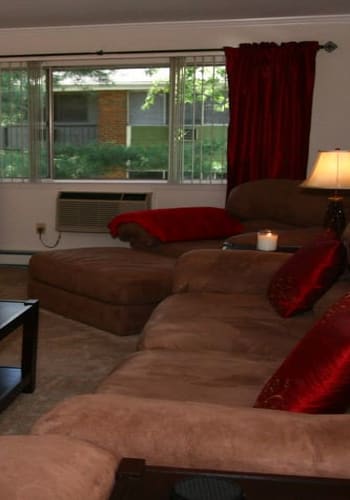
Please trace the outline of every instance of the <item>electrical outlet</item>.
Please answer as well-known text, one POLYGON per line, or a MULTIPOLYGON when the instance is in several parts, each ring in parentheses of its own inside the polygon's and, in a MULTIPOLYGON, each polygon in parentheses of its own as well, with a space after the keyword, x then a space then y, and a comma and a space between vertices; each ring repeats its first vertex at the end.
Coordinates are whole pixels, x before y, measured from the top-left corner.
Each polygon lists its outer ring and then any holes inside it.
POLYGON ((46 229, 46 224, 44 223, 36 223, 35 229, 36 227, 36 233, 40 235, 44 233, 45 233, 46 229))

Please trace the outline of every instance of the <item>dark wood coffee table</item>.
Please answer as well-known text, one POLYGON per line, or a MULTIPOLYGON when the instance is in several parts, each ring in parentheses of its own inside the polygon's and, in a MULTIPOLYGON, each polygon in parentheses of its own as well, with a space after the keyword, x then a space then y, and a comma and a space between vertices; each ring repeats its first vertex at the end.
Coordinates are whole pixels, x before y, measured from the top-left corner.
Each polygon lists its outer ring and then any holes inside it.
POLYGON ((171 491, 175 483, 184 479, 202 476, 209 476, 215 478, 219 478, 238 483, 243 490, 246 500, 350 500, 350 480, 342 479, 309 478, 301 477, 229 472, 205 471, 162 467, 156 466, 147 466, 144 460, 140 459, 124 458, 121 462, 116 475, 116 482, 110 500, 170 500, 171 491))
POLYGON ((18 328, 22 326, 22 337, 21 366, 17 367, 11 366, 0 366, 0 411, 7 407, 14 398, 21 392, 26 392, 30 393, 35 390, 36 376, 37 341, 38 337, 38 326, 39 304, 38 300, 17 301, 9 300, 0 300, 0 341, 18 328))

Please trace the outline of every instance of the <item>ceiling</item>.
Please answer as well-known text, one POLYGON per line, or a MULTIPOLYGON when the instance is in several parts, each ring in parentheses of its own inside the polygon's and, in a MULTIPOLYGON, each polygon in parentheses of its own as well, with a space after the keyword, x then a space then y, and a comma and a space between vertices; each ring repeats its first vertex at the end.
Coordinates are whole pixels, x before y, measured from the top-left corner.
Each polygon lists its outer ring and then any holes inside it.
POLYGON ((350 0, 344 0, 146 0, 99 0, 95 3, 91 0, 10 0, 3 6, 0 18, 0 28, 88 25, 126 23, 207 20, 241 19, 282 17, 333 15, 350 14, 350 0))

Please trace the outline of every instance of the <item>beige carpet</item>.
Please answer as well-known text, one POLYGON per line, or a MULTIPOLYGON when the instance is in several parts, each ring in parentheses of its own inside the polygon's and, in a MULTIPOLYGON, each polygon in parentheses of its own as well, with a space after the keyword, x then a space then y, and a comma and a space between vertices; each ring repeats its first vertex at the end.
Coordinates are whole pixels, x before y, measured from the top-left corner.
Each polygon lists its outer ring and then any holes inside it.
MULTIPOLYGON (((0 434, 21 434, 28 433, 34 421, 57 402, 72 395, 93 392, 97 384, 109 373, 131 352, 135 350, 138 336, 119 337, 41 309, 39 320, 39 337, 37 371, 37 387, 33 394, 20 394, 7 409, 0 413, 0 434)), ((8 267, 0 266, 0 299, 23 299, 27 297, 26 291, 27 271, 26 267, 8 267)), ((20 359, 21 337, 21 330, 10 335, 5 339, 0 341, 0 365, 18 365, 20 359)))

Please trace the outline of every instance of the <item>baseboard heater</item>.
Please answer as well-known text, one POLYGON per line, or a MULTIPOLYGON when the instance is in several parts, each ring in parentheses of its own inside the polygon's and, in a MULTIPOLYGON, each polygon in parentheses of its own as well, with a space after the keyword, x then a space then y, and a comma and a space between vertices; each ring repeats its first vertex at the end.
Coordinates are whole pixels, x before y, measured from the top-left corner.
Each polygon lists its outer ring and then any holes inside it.
POLYGON ((56 230, 60 232, 77 232, 100 233, 108 232, 108 222, 117 215, 125 212, 149 209, 151 209, 152 193, 117 193, 95 192, 59 192, 57 196, 56 213, 56 230))
POLYGON ((0 266, 9 266, 22 267, 26 267, 31 257, 35 252, 34 250, 0 250, 0 266))

